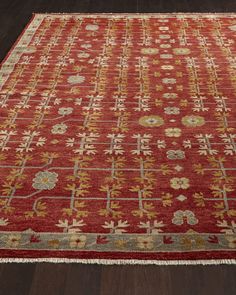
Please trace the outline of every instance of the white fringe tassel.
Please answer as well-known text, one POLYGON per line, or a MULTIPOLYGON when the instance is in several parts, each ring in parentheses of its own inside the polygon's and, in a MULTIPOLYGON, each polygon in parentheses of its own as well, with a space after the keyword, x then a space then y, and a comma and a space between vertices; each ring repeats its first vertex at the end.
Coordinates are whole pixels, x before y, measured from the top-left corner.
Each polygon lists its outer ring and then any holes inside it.
POLYGON ((149 260, 127 259, 79 259, 57 258, 0 258, 0 263, 40 263, 44 262, 51 263, 74 263, 91 264, 114 265, 210 265, 231 264, 236 264, 236 259, 229 259, 195 260, 149 260))

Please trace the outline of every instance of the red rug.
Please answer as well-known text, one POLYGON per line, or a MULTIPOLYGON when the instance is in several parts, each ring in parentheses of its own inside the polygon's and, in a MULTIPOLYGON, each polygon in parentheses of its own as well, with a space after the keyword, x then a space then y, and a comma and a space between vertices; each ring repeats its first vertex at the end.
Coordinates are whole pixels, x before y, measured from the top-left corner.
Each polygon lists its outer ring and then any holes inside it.
POLYGON ((236 263, 236 257, 236 56, 236 15, 224 14, 52 14, 36 14, 15 44, 1 65, 0 76, 0 258, 2 262, 13 261, 30 261, 120 263, 184 264, 204 263, 236 263))

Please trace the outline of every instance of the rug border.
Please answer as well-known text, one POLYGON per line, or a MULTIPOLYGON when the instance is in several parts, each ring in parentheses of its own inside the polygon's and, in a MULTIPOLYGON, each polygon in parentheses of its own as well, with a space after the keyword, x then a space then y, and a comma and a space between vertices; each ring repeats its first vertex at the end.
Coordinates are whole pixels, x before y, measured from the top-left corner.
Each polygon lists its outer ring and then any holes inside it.
MULTIPOLYGON (((83 258, 79 259, 75 258, 59 258, 55 257, 35 258, 6 258, 0 257, 0 263, 76 263, 89 264, 112 265, 167 265, 219 265, 223 264, 232 265, 236 265, 236 259, 187 259, 189 260, 181 259, 175 260, 169 259, 165 260, 143 259, 107 259, 101 258, 89 259, 83 258)), ((24 35, 31 24, 37 16, 55 16, 59 15, 70 16, 70 15, 75 16, 77 15, 83 17, 109 17, 113 16, 122 17, 126 16, 135 17, 140 17, 141 15, 148 16, 159 17, 157 16, 170 17, 175 17, 182 16, 191 17, 195 16, 208 17, 214 17, 212 18, 224 16, 231 17, 236 17, 236 12, 206 12, 202 13, 196 12, 197 13, 189 12, 177 12, 155 13, 150 12, 144 13, 96 13, 98 12, 90 13, 75 13, 67 12, 63 13, 57 12, 34 12, 31 16, 22 30, 15 41, 7 52, 5 56, 0 63, 1 68, 7 60, 15 49, 21 39, 24 35)))
POLYGON ((177 12, 144 12, 146 13, 132 12, 129 13, 125 12, 107 12, 103 13, 93 12, 42 12, 33 12, 32 15, 35 16, 69 16, 75 16, 84 17, 91 18, 89 17, 106 18, 112 17, 116 18, 123 17, 137 18, 142 16, 142 14, 145 18, 146 16, 151 17, 159 17, 163 18, 170 17, 177 17, 190 18, 194 17, 209 18, 224 17, 235 18, 236 16, 236 12, 230 12, 177 12))

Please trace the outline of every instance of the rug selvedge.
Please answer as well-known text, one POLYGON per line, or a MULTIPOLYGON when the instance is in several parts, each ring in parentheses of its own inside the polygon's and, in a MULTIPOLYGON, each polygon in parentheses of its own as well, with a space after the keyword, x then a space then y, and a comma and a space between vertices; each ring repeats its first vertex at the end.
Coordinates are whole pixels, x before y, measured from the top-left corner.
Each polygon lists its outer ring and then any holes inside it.
POLYGON ((139 253, 142 260, 149 253, 148 259, 156 259, 155 253, 162 260, 168 259, 170 252, 180 260, 182 252, 185 259, 205 259, 235 259, 236 233, 235 178, 236 174, 235 107, 236 85, 235 81, 236 67, 236 18, 232 15, 149 15, 82 15, 36 14, 2 64, 0 71, 0 192, 0 257, 32 257, 43 257, 43 251, 60 251, 60 257, 68 258, 68 251, 74 251, 73 257, 80 259, 83 251, 91 251, 90 258, 103 259, 106 253, 123 253, 131 259, 139 253))

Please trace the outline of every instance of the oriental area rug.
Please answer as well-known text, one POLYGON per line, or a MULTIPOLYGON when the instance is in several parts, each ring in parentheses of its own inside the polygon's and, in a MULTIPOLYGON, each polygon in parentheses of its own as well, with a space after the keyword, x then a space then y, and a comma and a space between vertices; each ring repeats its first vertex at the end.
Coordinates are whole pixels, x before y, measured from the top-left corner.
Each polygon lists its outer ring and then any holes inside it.
POLYGON ((236 14, 35 14, 2 63, 0 70, 0 262, 31 262, 38 261, 119 264, 207 264, 236 263, 236 14))

